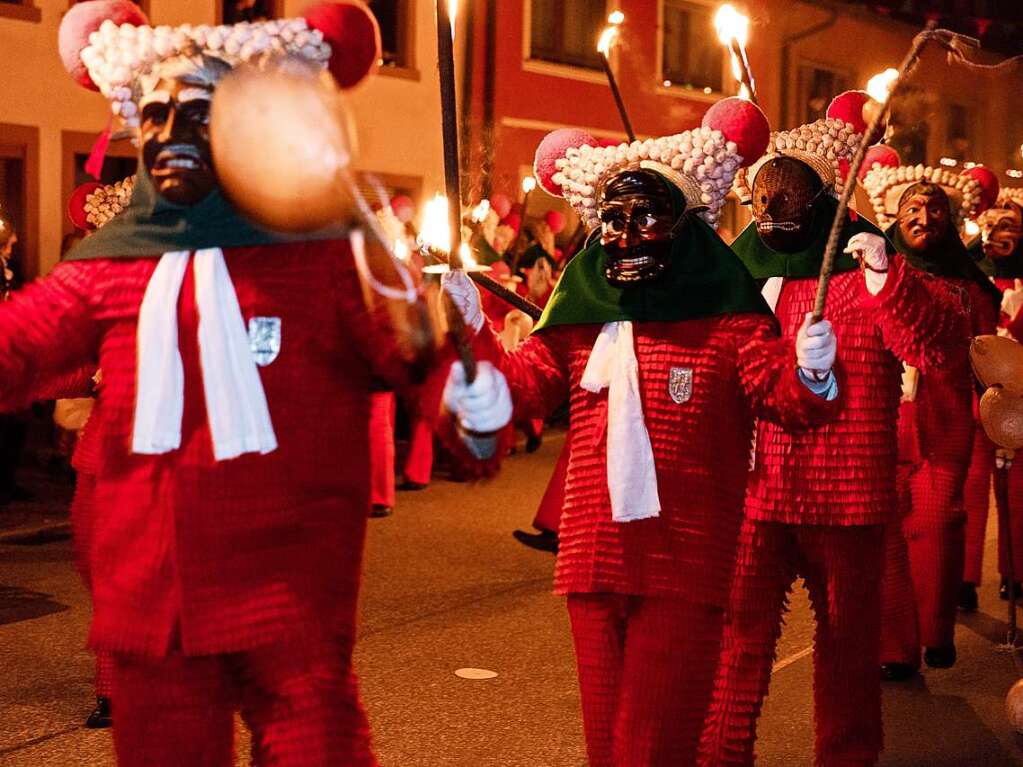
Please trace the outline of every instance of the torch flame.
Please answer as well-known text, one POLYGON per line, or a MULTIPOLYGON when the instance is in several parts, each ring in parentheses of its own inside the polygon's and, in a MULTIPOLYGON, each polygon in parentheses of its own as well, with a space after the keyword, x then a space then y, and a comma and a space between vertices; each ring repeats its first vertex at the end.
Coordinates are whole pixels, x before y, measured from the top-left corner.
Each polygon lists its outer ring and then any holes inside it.
POLYGON ((609 14, 608 19, 608 23, 614 26, 620 25, 624 22, 625 18, 624 13, 620 10, 615 10, 609 14))
POLYGON ((888 100, 891 88, 894 83, 898 78, 899 74, 897 70, 893 68, 889 68, 869 79, 867 86, 867 92, 873 99, 883 104, 888 100))
POLYGON ((404 238, 399 238, 394 241, 393 246, 393 250, 394 256, 404 263, 408 264, 411 254, 410 249, 404 238))
POLYGON ((597 50, 602 56, 607 57, 617 37, 618 29, 617 25, 607 26, 602 33, 598 41, 597 50))
POLYGON ((528 194, 534 190, 536 186, 536 182, 535 178, 531 175, 526 175, 522 180, 521 186, 523 193, 528 194))
POLYGON ((421 246, 427 247, 447 253, 451 248, 451 233, 448 218, 448 200, 443 194, 437 194, 424 205, 423 218, 418 240, 421 246))
POLYGON ((741 46, 745 46, 748 38, 749 26, 749 18, 740 13, 729 3, 726 3, 718 9, 714 19, 714 23, 720 42, 726 46, 731 44, 734 39, 741 46))
POLYGON ((738 98, 747 101, 752 101, 751 94, 749 89, 745 83, 740 83, 740 86, 738 94, 738 98))
POLYGON ((476 260, 471 248, 466 242, 462 242, 459 249, 463 268, 471 270, 479 266, 476 260))
POLYGON ((491 208, 490 203, 488 199, 483 199, 473 210, 471 214, 471 220, 477 224, 482 223, 489 215, 491 208))
POLYGON ((458 12, 458 0, 448 0, 449 17, 450 19, 453 35, 458 12))

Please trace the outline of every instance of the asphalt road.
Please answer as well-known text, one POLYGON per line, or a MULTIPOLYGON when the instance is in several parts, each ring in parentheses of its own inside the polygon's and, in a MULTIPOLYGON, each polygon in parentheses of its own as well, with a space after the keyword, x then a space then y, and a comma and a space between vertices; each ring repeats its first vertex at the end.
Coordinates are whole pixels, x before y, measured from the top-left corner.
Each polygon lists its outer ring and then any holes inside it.
MULTIPOLYGON (((437 481, 425 492, 401 494, 395 516, 371 521, 358 666, 380 760, 387 767, 580 767, 585 764, 573 655, 563 603, 549 593, 553 558, 521 547, 509 534, 516 527, 527 527, 562 441, 554 434, 537 454, 512 456, 499 479, 478 486, 437 481), (483 680, 464 679, 454 672, 468 668, 496 672, 496 677, 483 680)), ((72 569, 68 541, 37 545, 0 545, 0 764, 5 767, 94 766, 113 765, 109 733, 84 731, 80 726, 91 707, 92 661, 82 646, 89 616, 88 600, 72 569)), ((944 767, 1023 765, 1023 751, 1003 716, 1004 694, 1015 678, 1011 657, 996 648, 1004 636, 1004 604, 996 599, 994 577, 989 568, 982 594, 982 612, 964 619, 957 636, 961 662, 952 670, 926 673, 913 684, 885 687, 887 746, 883 766, 944 767)), ((760 729, 759 764, 774 767, 812 764, 812 622, 802 590, 797 589, 779 650, 778 661, 760 729)), ((240 729, 239 764, 245 764, 244 732, 240 729)))

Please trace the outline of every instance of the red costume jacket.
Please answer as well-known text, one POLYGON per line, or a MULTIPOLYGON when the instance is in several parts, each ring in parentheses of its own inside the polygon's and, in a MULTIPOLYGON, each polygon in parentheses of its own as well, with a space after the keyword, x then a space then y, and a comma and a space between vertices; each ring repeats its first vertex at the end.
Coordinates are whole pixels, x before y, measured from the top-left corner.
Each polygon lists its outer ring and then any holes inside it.
POLYGON ((658 518, 621 523, 613 521, 607 482, 607 391, 595 394, 581 388, 580 382, 601 324, 556 326, 534 334, 513 353, 505 354, 495 339, 495 353, 510 385, 518 418, 542 417, 568 397, 571 404, 570 452, 555 581, 556 593, 608 593, 679 597, 724 607, 727 601, 741 518, 754 414, 776 420, 791 429, 823 421, 838 409, 841 400, 828 402, 807 390, 798 380, 792 343, 778 340, 770 317, 757 315, 735 315, 676 322, 646 322, 633 325, 644 416, 652 445, 662 509, 658 518), (669 374, 674 367, 692 369, 691 399, 677 405, 669 391, 669 374))
MULTIPOLYGON (((960 298, 940 281, 905 267, 902 258, 893 258, 887 280, 877 297, 870 294, 859 270, 835 274, 831 280, 825 315, 832 322, 839 343, 840 385, 846 403, 838 419, 814 431, 790 433, 769 422, 759 425, 755 465, 745 511, 751 519, 770 522, 822 525, 861 525, 885 523, 895 510, 896 420, 901 394, 902 359, 926 372, 960 354, 969 338, 960 298)), ((814 304, 817 279, 785 279, 776 308, 784 338, 793 338, 814 304)))
MULTIPOLYGON (((940 464, 966 466, 970 463, 975 433, 976 390, 969 360, 969 346, 958 338, 944 339, 946 358, 940 369, 919 375, 915 400, 901 403, 899 423, 900 460, 914 462, 925 460, 940 464)), ((958 289, 964 312, 969 316, 968 327, 970 336, 995 333, 998 312, 991 297, 974 280, 939 278, 943 280, 954 291, 958 289)))
POLYGON ((352 632, 368 506, 368 404, 373 374, 400 385, 407 374, 384 315, 366 309, 347 242, 317 242, 226 250, 225 257, 244 317, 281 317, 281 345, 278 359, 259 369, 279 445, 275 452, 214 462, 200 379, 194 280, 190 267, 178 300, 179 343, 186 377, 181 449, 160 456, 131 453, 136 361, 136 328, 140 304, 158 259, 134 259, 64 263, 0 308, 0 404, 8 408, 31 400, 31 382, 97 358, 104 375, 99 406, 104 410, 95 500, 98 515, 90 554, 95 615, 90 640, 95 648, 158 655, 179 643, 187 655, 239 651, 300 636, 327 636, 352 632))

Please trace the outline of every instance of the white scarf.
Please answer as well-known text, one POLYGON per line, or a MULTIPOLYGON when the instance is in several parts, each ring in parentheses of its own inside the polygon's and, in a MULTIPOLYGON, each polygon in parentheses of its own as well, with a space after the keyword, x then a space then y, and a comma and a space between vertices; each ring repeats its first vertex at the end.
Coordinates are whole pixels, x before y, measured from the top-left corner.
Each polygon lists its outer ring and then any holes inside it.
MULTIPOLYGON (((277 443, 263 386, 250 350, 250 343, 234 287, 220 248, 196 250, 194 270, 197 308, 199 317, 198 338, 205 400, 215 460, 227 460, 249 452, 267 453, 276 449, 277 443)), ((137 331, 137 386, 132 450, 140 454, 161 454, 180 448, 184 393, 184 372, 178 344, 177 302, 191 253, 185 251, 164 253, 147 286, 140 310, 137 331)))
POLYGON ((638 377, 638 362, 635 354, 632 323, 627 321, 605 323, 592 349, 580 384, 583 389, 597 393, 608 387, 607 452, 607 478, 613 517, 616 523, 658 517, 661 509, 653 451, 643 412, 638 377))

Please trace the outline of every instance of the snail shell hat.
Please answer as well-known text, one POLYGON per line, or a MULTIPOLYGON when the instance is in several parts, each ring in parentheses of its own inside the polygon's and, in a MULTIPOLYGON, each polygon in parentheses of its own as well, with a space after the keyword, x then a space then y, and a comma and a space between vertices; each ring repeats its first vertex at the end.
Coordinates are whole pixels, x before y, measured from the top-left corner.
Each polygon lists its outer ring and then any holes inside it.
POLYGON ((996 203, 999 196, 999 185, 996 175, 984 166, 975 166, 959 174, 944 168, 919 165, 875 166, 864 175, 863 184, 867 191, 879 225, 884 229, 896 220, 900 201, 906 190, 917 183, 928 182, 942 187, 948 196, 958 225, 964 220, 973 219, 996 203))
POLYGON ((581 130, 561 129, 548 134, 538 146, 534 163, 534 174, 540 186, 551 195, 565 198, 589 230, 599 224, 597 209, 606 183, 623 171, 640 168, 655 170, 683 192, 688 210, 696 211, 712 227, 716 226, 726 196, 739 169, 757 160, 764 153, 770 131, 768 120, 758 107, 747 101, 734 97, 721 100, 708 110, 700 127, 669 136, 610 145, 603 143, 581 130))
POLYGON ((849 166, 867 128, 864 109, 871 100, 864 91, 846 91, 835 98, 828 107, 825 117, 791 130, 771 132, 767 153, 749 168, 743 170, 736 179, 735 190, 740 200, 745 203, 751 199, 753 180, 765 163, 780 156, 788 156, 802 161, 816 173, 826 188, 837 197, 843 193, 849 166))
POLYGON ((183 55, 203 55, 219 59, 232 68, 244 63, 256 63, 270 56, 292 56, 331 71, 341 88, 351 88, 371 73, 378 61, 379 30, 371 11, 359 0, 320 3, 308 8, 303 17, 230 25, 151 26, 140 8, 128 0, 91 0, 73 5, 62 20, 59 35, 60 56, 71 77, 83 87, 101 92, 111 103, 112 111, 129 127, 139 127, 139 99, 156 83, 161 63, 183 55))

